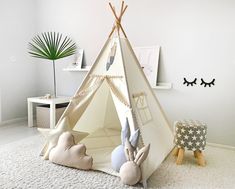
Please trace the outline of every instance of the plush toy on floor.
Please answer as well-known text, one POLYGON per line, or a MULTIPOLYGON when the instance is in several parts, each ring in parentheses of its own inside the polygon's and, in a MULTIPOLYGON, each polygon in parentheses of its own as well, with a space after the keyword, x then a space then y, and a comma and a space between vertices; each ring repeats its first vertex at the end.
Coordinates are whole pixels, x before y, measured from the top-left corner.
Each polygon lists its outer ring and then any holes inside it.
POLYGON ((121 136, 122 144, 116 147, 112 152, 111 157, 111 161, 112 167, 115 171, 119 172, 121 166, 127 161, 124 150, 124 147, 126 139, 131 141, 130 142, 130 143, 134 150, 135 149, 137 145, 139 137, 139 130, 136 130, 133 135, 132 134, 130 138, 130 131, 128 119, 126 117, 126 123, 124 128, 121 132, 121 136))
POLYGON ((126 140, 125 147, 125 154, 128 161, 121 166, 120 171, 120 175, 121 181, 125 184, 130 185, 134 185, 140 181, 141 177, 141 173, 140 166, 147 157, 149 152, 150 146, 150 144, 142 148, 138 151, 136 155, 135 156, 135 151, 132 146, 128 140, 126 140))
POLYGON ((46 138, 46 142, 40 154, 43 158, 44 160, 48 160, 49 158, 49 154, 51 150, 52 149, 57 145, 59 137, 61 136, 61 134, 67 131, 68 131, 73 135, 75 142, 76 143, 81 140, 88 135, 88 133, 76 131, 72 130, 71 127, 69 119, 66 115, 60 122, 57 126, 57 127, 53 129, 45 128, 38 128, 38 131, 46 138))
POLYGON ((84 144, 79 144, 75 145, 75 143, 73 135, 69 132, 64 132, 59 138, 57 146, 53 148, 50 152, 49 156, 49 160, 54 163, 62 165, 79 169, 88 170, 92 168, 93 160, 91 156, 86 155, 86 148, 84 144))

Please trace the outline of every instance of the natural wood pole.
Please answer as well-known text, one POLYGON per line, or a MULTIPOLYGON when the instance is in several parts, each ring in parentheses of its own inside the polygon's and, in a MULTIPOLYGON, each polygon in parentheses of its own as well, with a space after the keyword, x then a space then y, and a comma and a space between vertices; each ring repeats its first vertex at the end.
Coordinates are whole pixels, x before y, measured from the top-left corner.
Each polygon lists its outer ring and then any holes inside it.
POLYGON ((126 5, 124 9, 120 15, 119 19, 120 27, 125 37, 127 37, 125 32, 121 24, 121 21, 122 17, 126 10, 128 6, 126 5))
POLYGON ((118 29, 117 27, 118 33, 118 37, 120 34, 119 32, 120 28, 119 26, 121 23, 122 15, 121 17, 124 5, 124 1, 122 1, 122 4, 119 16, 118 21, 119 22, 116 21, 118 25, 118 29))
POLYGON ((118 21, 116 21, 117 28, 118 36, 120 36, 120 25, 118 21))
POLYGON ((180 148, 178 154, 178 155, 176 162, 177 166, 178 165, 182 164, 184 155, 184 151, 186 151, 182 148, 180 148))
MULTIPOLYGON (((111 3, 109 1, 109 5, 112 11, 115 16, 115 17, 117 21, 117 18, 115 10, 111 3)), ((118 24, 114 25, 110 34, 109 33, 109 38, 110 38, 117 27, 118 30, 117 25, 118 24)))
POLYGON ((115 27, 114 25, 109 35, 109 39, 110 38, 115 30, 116 29, 117 29, 118 35, 119 37, 120 35, 120 28, 122 32, 125 37, 127 38, 126 34, 121 24, 121 21, 122 17, 126 10, 128 6, 126 5, 124 9, 124 1, 122 1, 121 9, 119 17, 118 18, 117 14, 115 10, 115 8, 109 1, 109 5, 114 15, 116 20, 115 23, 115 27))
POLYGON ((179 148, 177 146, 173 149, 172 154, 177 157, 179 152, 179 148))
POLYGON ((114 9, 114 8, 110 2, 109 5, 117 21, 118 20, 120 19, 118 18, 114 9))
MULTIPOLYGON (((120 26, 121 23, 122 14, 124 6, 124 1, 122 1, 120 12, 119 17, 118 23, 120 26)), ((120 27, 118 27, 118 36, 119 34, 120 27)))
POLYGON ((127 36, 121 24, 120 27, 124 36, 125 36, 126 39, 127 37, 127 36))
POLYGON ((114 25, 111 32, 110 31, 109 38, 110 38, 115 30, 116 28, 116 26, 114 25))
POLYGON ((121 14, 120 18, 122 18, 122 17, 124 14, 128 6, 126 5, 124 9, 121 14))
MULTIPOLYGON (((118 21, 116 18, 115 23, 115 24, 118 34, 119 37, 120 35, 120 31, 119 33, 120 28, 119 30, 119 24, 120 22, 119 21, 120 17, 118 17, 118 21)), ((116 11, 114 6, 112 6, 113 12, 117 15, 116 11)))
MULTIPOLYGON (((185 150, 183 149, 185 148, 178 148, 177 146, 173 149, 172 154, 172 155, 177 157, 176 164, 178 165, 182 164, 185 150)), ((204 157, 202 151, 198 150, 194 151, 193 150, 194 156, 196 158, 197 162, 197 164, 201 166, 205 166, 206 164, 205 158, 204 157)))
POLYGON ((207 165, 206 164, 204 157, 201 151, 200 150, 196 150, 195 152, 194 150, 194 156, 196 156, 197 161, 198 165, 203 166, 207 165))
POLYGON ((122 1, 121 7, 120 14, 121 16, 123 9, 124 5, 124 1, 122 1))

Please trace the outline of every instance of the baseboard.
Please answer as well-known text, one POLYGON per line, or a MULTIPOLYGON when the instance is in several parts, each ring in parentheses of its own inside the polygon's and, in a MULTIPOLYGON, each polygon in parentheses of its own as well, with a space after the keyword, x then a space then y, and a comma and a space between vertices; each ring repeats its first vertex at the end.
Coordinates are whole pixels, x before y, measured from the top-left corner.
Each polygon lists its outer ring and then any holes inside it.
POLYGON ((214 147, 217 147, 231 150, 235 150, 235 146, 223 145, 224 144, 210 143, 207 142, 207 145, 214 147))
MULTIPOLYGON (((0 121, 0 126, 3 126, 16 123, 18 122, 27 121, 27 117, 21 117, 23 118, 18 118, 5 121, 1 122, 0 121)), ((226 145, 214 143, 208 143, 207 141, 207 145, 209 146, 222 148, 231 150, 235 150, 235 146, 226 145)))
POLYGON ((27 117, 23 117, 21 118, 17 118, 5 121, 0 122, 0 126, 3 126, 16 123, 19 122, 26 121, 27 119, 27 117))

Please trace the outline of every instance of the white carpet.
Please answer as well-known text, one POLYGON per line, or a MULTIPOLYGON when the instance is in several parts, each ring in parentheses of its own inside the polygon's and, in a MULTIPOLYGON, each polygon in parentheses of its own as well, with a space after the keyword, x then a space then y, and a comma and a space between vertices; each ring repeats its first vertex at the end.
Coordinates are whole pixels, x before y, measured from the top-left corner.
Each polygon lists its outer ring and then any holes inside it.
MULTIPOLYGON (((0 145, 0 189, 9 188, 31 188, 35 189, 54 188, 58 189, 73 188, 80 189, 93 188, 97 189, 105 188, 109 189, 122 188, 141 188, 141 184, 135 187, 130 187, 122 185, 119 178, 99 172, 91 171, 82 171, 61 166, 56 165, 49 162, 41 160, 38 154, 42 145, 42 139, 38 136, 33 136, 20 141, 4 145, 0 145)), ((153 175, 149 180, 148 184, 149 188, 174 189, 199 189, 203 188, 210 189, 230 189, 235 188, 235 151, 211 147, 207 146, 206 153, 207 166, 202 168, 196 165, 195 160, 191 154, 191 153, 186 154, 184 164, 180 166, 175 165, 175 159, 170 155, 153 175)))

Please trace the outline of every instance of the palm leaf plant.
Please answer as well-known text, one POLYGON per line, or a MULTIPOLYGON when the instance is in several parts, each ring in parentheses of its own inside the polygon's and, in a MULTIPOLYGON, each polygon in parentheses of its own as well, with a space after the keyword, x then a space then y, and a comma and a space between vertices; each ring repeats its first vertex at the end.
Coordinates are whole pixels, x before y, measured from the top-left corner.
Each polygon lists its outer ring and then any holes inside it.
POLYGON ((56 98, 56 75, 55 60, 67 57, 75 54, 77 48, 75 43, 68 37, 67 36, 63 37, 62 34, 54 32, 45 32, 40 35, 36 35, 29 44, 29 54, 33 57, 43 59, 52 60, 53 66, 53 71, 54 91, 54 95, 56 98))

